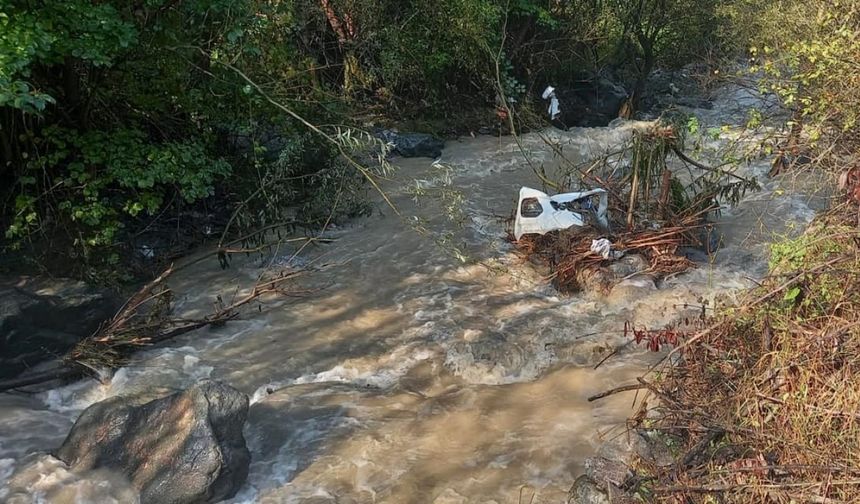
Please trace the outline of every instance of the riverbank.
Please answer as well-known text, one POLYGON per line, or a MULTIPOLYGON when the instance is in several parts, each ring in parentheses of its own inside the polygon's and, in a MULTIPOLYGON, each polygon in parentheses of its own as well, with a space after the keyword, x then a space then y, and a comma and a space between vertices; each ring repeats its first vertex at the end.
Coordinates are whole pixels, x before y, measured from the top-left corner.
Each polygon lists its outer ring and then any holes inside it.
POLYGON ((677 457, 672 465, 641 464, 641 492, 659 502, 709 502, 716 498, 738 503, 779 502, 857 502, 860 496, 857 413, 860 407, 860 234, 856 201, 852 197, 819 216, 801 236, 772 245, 769 275, 734 306, 723 308, 704 329, 695 333, 679 349, 677 365, 662 368, 662 376, 653 382, 661 404, 643 428, 658 433, 673 446, 677 457))
POLYGON ((608 442, 595 457, 586 462, 586 470, 571 490, 570 503, 628 502, 751 503, 847 503, 860 501, 858 414, 860 406, 860 242, 858 177, 849 143, 842 150, 839 163, 823 155, 817 161, 795 166, 770 180, 817 180, 814 184, 831 202, 818 210, 808 225, 795 227, 766 246, 767 267, 751 288, 714 306, 703 306, 701 320, 674 333, 679 340, 661 365, 613 392, 636 389, 650 408, 639 409, 629 420, 625 439, 608 442))

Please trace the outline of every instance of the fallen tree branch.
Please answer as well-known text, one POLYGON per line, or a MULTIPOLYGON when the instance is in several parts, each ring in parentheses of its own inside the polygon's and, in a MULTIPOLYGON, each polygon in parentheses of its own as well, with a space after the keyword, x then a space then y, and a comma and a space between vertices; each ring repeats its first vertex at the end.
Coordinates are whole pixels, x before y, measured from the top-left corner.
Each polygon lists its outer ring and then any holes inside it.
POLYGON ((48 382, 55 380, 61 380, 78 377, 84 375, 84 370, 79 368, 69 367, 60 367, 50 370, 5 380, 0 380, 0 392, 3 392, 37 384, 48 382))
POLYGON ((101 326, 95 333, 81 341, 63 357, 56 360, 50 370, 40 372, 7 380, 0 381, 0 392, 36 385, 59 379, 79 378, 89 373, 99 373, 105 369, 115 369, 125 364, 130 355, 139 348, 162 342, 207 326, 220 325, 239 317, 241 308, 268 295, 288 296, 292 293, 286 289, 285 284, 303 274, 304 270, 281 272, 267 278, 261 278, 245 295, 225 306, 219 295, 213 313, 201 319, 170 318, 172 291, 164 286, 164 281, 175 271, 172 266, 131 296, 111 320, 101 326))
POLYGON ((649 388, 647 384, 637 383, 635 384, 630 384, 622 386, 588 397, 588 402, 592 402, 619 393, 649 388))
POLYGON ((731 177, 744 182, 748 182, 748 180, 732 172, 715 167, 708 166, 689 157, 676 145, 672 145, 671 149, 676 156, 684 162, 692 165, 699 169, 731 177))

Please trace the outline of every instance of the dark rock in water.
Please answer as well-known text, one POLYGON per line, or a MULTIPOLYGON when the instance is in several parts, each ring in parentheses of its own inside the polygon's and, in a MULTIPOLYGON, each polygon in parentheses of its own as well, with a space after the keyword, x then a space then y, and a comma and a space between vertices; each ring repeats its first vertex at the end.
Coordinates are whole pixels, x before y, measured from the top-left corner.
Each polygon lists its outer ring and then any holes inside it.
POLYGON ((184 391, 146 402, 146 397, 116 397, 94 404, 82 413, 56 455, 75 471, 108 470, 124 475, 140 493, 142 504, 191 504, 216 502, 233 497, 247 478, 250 456, 242 431, 248 414, 249 402, 248 396, 220 382, 204 380, 184 391))
POLYGON ((444 141, 438 139, 429 134, 421 133, 400 133, 390 130, 384 130, 376 134, 376 136, 386 142, 393 144, 393 152, 403 157, 409 158, 414 157, 438 158, 442 153, 444 146, 444 141))
POLYGON ((609 504, 609 500, 606 494, 600 490, 596 482, 587 476, 583 475, 577 478, 577 479, 568 493, 567 504, 609 504))
POLYGON ((622 86, 605 77, 597 77, 569 89, 560 89, 556 91, 559 99, 562 116, 561 120, 567 127, 587 127, 606 126, 617 117, 622 106, 628 95, 626 89, 622 86))
POLYGON ((713 224, 706 224, 699 229, 696 235, 697 244, 695 246, 683 247, 679 249, 679 253, 691 261, 698 263, 709 263, 713 256, 724 244, 724 238, 723 234, 717 226, 713 224))
POLYGON ((693 109, 713 109, 713 104, 703 93, 700 86, 693 76, 697 73, 707 72, 707 69, 699 69, 692 67, 686 67, 682 69, 673 70, 655 69, 647 79, 644 95, 641 104, 641 110, 658 114, 673 107, 681 107, 693 109))
POLYGON ((650 265, 646 259, 640 255, 636 254, 628 254, 609 265, 609 270, 619 277, 623 278, 631 276, 649 269, 650 265))
POLYGON ((0 280, 0 379, 10 378, 41 362, 64 354, 79 341, 95 332, 103 322, 113 316, 120 305, 119 299, 113 296, 106 290, 91 288, 82 282, 58 279, 8 278, 0 280))

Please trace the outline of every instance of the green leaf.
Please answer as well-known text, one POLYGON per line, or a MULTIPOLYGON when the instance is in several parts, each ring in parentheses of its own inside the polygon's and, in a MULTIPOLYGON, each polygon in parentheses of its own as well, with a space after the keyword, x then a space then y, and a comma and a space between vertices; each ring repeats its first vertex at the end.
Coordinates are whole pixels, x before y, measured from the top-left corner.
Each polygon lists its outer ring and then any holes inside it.
POLYGON ((784 300, 790 302, 791 302, 795 301, 800 294, 801 292, 801 288, 799 287, 794 287, 789 290, 785 293, 784 300))

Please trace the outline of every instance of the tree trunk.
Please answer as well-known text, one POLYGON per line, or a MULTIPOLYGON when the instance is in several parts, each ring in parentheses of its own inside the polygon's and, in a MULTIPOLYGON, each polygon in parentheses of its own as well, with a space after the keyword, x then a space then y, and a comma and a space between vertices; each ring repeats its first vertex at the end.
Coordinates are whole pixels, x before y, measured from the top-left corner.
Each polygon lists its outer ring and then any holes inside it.
POLYGON ((320 5, 330 26, 337 37, 339 49, 343 55, 343 85, 344 93, 348 98, 352 95, 358 86, 363 86, 367 85, 367 79, 361 68, 359 60, 354 47, 350 47, 356 39, 356 27, 352 16, 348 13, 339 16, 329 0, 320 0, 320 5))
POLYGON ((83 371, 79 368, 68 366, 59 359, 55 362, 56 368, 46 371, 33 374, 28 376, 18 377, 6 380, 0 380, 0 392, 2 392, 62 379, 77 378, 83 375, 83 371))
POLYGON ((12 108, 4 107, 0 109, 0 114, 2 114, 2 125, 0 125, 0 179, 7 169, 7 163, 12 163, 13 159, 13 141, 14 119, 14 113, 12 108))
POLYGON ((84 130, 85 118, 80 117, 81 107, 81 91, 80 80, 75 67, 75 60, 68 55, 64 60, 62 75, 63 77, 63 87, 64 107, 69 111, 69 116, 75 118, 79 124, 70 125, 84 130))
POLYGON ((367 77, 362 70, 359 60, 354 51, 349 50, 345 53, 344 60, 343 85, 344 91, 347 97, 351 97, 356 90, 367 86, 368 82, 367 77))
POLYGON ((645 92, 646 84, 656 62, 653 47, 653 40, 641 34, 637 34, 637 39, 643 51, 643 61, 633 89, 631 101, 632 111, 630 112, 635 112, 639 110, 642 98, 645 92))

